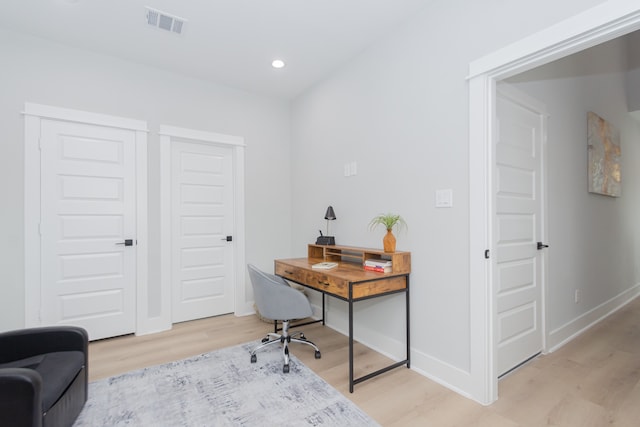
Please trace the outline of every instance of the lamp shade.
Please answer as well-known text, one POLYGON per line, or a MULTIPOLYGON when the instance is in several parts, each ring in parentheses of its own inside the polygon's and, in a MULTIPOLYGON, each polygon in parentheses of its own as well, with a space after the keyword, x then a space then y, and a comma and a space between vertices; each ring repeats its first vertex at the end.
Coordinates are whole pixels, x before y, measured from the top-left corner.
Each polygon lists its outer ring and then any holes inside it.
POLYGON ((335 220, 336 218, 336 216, 334 210, 332 206, 329 206, 326 211, 325 216, 324 218, 327 220, 335 220))

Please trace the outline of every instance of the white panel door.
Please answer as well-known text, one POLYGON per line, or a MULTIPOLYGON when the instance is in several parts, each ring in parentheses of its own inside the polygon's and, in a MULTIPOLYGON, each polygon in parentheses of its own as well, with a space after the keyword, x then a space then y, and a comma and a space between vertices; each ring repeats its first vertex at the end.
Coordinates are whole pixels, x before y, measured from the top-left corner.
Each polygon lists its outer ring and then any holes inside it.
POLYGON ((136 260, 135 247, 123 245, 125 239, 131 239, 135 246, 135 133, 128 130, 59 121, 43 120, 41 130, 41 321, 43 325, 65 324, 79 325, 87 329, 91 340, 131 333, 135 330, 135 296, 136 260))
POLYGON ((542 163, 545 116, 522 99, 499 89, 496 103, 497 121, 497 137, 495 153, 495 195, 494 246, 497 250, 494 273, 495 287, 497 294, 497 363, 499 376, 540 352, 543 347, 542 304, 543 256, 536 243, 543 240, 543 198, 542 163))
POLYGON ((172 164, 171 168, 172 232, 171 244, 172 248, 172 322, 179 322, 233 312, 233 242, 227 240, 227 235, 232 240, 233 220, 233 197, 232 152, 230 148, 187 142, 172 142, 172 164))

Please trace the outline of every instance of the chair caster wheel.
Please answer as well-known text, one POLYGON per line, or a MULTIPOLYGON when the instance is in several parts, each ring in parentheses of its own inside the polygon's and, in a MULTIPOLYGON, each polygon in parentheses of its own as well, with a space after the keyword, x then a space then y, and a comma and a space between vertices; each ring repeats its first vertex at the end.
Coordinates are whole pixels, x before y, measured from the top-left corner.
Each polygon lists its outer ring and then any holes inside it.
POLYGON ((315 359, 320 359, 321 357, 321 352, 319 351, 315 351, 315 359))
POLYGON ((265 338, 262 338, 261 342, 264 343, 265 343, 270 340, 269 339, 268 337, 263 337, 265 338))
POLYGON ((286 363, 283 367, 283 373, 289 373, 290 369, 289 365, 287 364, 286 363))
POLYGON ((251 360, 250 358, 251 363, 256 363, 257 361, 257 357, 254 353, 252 356, 251 354, 251 360))

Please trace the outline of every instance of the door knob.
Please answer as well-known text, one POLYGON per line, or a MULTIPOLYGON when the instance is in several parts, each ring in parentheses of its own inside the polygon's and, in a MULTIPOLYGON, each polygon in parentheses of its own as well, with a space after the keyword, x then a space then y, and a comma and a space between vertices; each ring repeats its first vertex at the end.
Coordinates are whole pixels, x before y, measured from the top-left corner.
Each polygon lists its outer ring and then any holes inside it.
POLYGON ((227 237, 220 239, 223 241, 228 241, 228 242, 232 241, 232 236, 228 235, 230 236, 225 236, 227 237))
POLYGON ((547 248, 550 246, 545 244, 544 244, 541 242, 537 242, 537 250, 541 250, 545 248, 547 248))
POLYGON ((117 245, 132 246, 133 244, 133 239, 127 239, 122 242, 119 242, 115 244, 117 245))

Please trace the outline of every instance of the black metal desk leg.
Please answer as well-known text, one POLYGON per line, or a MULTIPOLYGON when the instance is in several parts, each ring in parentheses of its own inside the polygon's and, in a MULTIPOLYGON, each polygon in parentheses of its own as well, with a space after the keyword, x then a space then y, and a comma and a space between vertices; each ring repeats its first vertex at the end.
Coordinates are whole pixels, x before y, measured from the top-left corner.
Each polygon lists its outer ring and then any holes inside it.
POLYGON ((410 288, 409 277, 407 274, 406 279, 406 356, 407 362, 406 364, 407 368, 410 368, 410 288))
POLYGON ((349 325, 349 390, 352 394, 354 390, 354 362, 353 339, 353 308, 352 287, 349 283, 349 317, 348 321, 349 325))
POLYGON ((324 327, 325 323, 325 293, 322 293, 322 324, 324 327))

